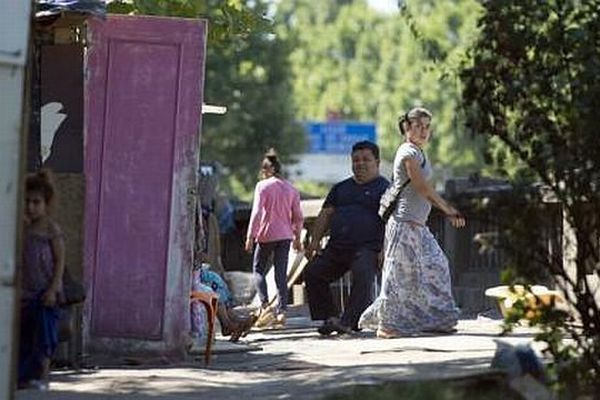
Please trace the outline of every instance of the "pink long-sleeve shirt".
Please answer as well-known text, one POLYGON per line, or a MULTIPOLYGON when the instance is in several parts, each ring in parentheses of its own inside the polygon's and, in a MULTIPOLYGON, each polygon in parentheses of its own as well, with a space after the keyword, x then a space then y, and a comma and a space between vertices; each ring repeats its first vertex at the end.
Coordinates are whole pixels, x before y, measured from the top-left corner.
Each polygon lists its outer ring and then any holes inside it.
POLYGON ((303 224, 303 217, 300 205, 300 197, 298 191, 287 181, 281 178, 275 177, 271 177, 266 179, 259 181, 255 187, 254 198, 247 236, 257 242, 262 243, 289 239, 293 239, 295 234, 299 237, 303 224))

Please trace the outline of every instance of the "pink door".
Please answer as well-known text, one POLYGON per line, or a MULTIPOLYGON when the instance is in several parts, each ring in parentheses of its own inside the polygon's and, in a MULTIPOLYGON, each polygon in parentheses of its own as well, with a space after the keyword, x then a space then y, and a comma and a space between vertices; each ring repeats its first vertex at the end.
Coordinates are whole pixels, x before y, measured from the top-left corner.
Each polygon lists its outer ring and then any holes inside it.
POLYGON ((86 178, 85 265, 89 296, 85 312, 88 344, 116 345, 115 341, 123 339, 149 341, 151 346, 164 350, 178 345, 185 331, 189 292, 189 273, 192 261, 194 193, 198 161, 204 69, 206 22, 198 20, 147 17, 109 16, 106 21, 96 20, 89 25, 90 46, 87 58, 86 98, 85 169, 86 178))

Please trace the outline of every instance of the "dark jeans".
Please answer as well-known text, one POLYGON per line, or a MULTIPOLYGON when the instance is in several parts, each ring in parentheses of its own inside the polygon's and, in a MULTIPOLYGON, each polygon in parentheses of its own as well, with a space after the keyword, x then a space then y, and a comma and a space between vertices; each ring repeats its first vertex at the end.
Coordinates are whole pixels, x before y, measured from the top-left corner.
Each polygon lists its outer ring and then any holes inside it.
POLYGON ((367 249, 352 250, 348 249, 337 249, 326 247, 323 252, 309 263, 305 269, 304 276, 312 320, 323 320, 335 316, 336 312, 331 294, 330 283, 339 279, 348 271, 352 270, 352 286, 350 295, 345 306, 345 310, 341 318, 341 324, 357 330, 358 321, 362 313, 373 301, 373 286, 377 273, 378 252, 367 249))
POLYGON ((288 258, 291 240, 282 240, 273 242, 257 243, 254 251, 253 264, 253 270, 255 282, 262 306, 268 303, 268 299, 267 286, 265 278, 269 264, 269 257, 273 254, 273 259, 275 278, 278 294, 278 301, 277 312, 284 312, 287 308, 288 293, 287 286, 287 274, 288 258))
POLYGON ((46 307, 42 305, 41 300, 30 300, 21 304, 21 316, 19 354, 18 379, 19 383, 24 383, 33 379, 40 379, 42 371, 42 363, 45 358, 51 358, 58 344, 58 319, 59 315, 57 307, 46 307))

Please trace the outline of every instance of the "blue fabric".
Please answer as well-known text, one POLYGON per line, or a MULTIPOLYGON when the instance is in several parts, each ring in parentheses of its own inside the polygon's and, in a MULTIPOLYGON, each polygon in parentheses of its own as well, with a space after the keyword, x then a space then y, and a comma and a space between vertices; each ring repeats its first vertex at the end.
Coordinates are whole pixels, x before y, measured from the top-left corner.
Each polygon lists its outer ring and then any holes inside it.
POLYGON ((57 307, 45 307, 39 299, 36 299, 23 304, 21 308, 21 323, 19 357, 19 367, 18 374, 20 383, 26 382, 33 379, 40 379, 42 371, 42 361, 46 358, 51 358, 58 344, 58 326, 59 312, 57 307))
POLYGON ((215 292, 219 295, 218 301, 227 307, 233 306, 233 298, 231 294, 225 281, 221 277, 220 275, 213 271, 211 271, 204 267, 200 268, 200 279, 201 283, 211 288, 215 292))
POLYGON ((224 205, 219 214, 218 215, 218 221, 220 234, 224 235, 234 231, 236 227, 235 222, 235 210, 233 206, 229 201, 225 201, 224 205))
POLYGON ((328 246, 345 249, 365 248, 376 251, 380 251, 382 246, 384 234, 384 225, 378 214, 380 198, 385 191, 389 184, 388 180, 382 177, 377 178, 365 184, 358 184, 353 178, 349 178, 336 184, 329 193, 324 203, 324 207, 334 207, 335 211, 332 216, 330 226, 331 232, 328 246))
POLYGON ((546 382, 546 377, 544 367, 542 363, 535 353, 533 349, 528 345, 522 344, 515 346, 515 353, 517 358, 523 374, 529 374, 541 382, 546 382))

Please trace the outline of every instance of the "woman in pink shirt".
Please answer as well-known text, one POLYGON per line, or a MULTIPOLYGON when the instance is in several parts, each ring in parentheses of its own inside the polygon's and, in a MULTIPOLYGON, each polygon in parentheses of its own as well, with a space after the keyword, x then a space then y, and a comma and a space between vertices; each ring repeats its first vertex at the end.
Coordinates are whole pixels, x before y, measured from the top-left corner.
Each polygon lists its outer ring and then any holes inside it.
POLYGON ((275 280, 278 293, 278 302, 275 311, 276 321, 281 324, 285 323, 285 313, 287 306, 287 283, 286 279, 289 249, 292 242, 295 250, 300 251, 302 247, 300 236, 303 224, 303 217, 300 207, 300 197, 298 191, 286 180, 281 177, 281 165, 274 151, 270 150, 262 161, 261 172, 263 179, 256 184, 254 198, 245 247, 246 251, 251 252, 255 243, 253 259, 253 270, 255 282, 261 303, 262 312, 266 310, 268 303, 267 287, 265 277, 268 267, 268 262, 270 255, 274 255, 275 280))

